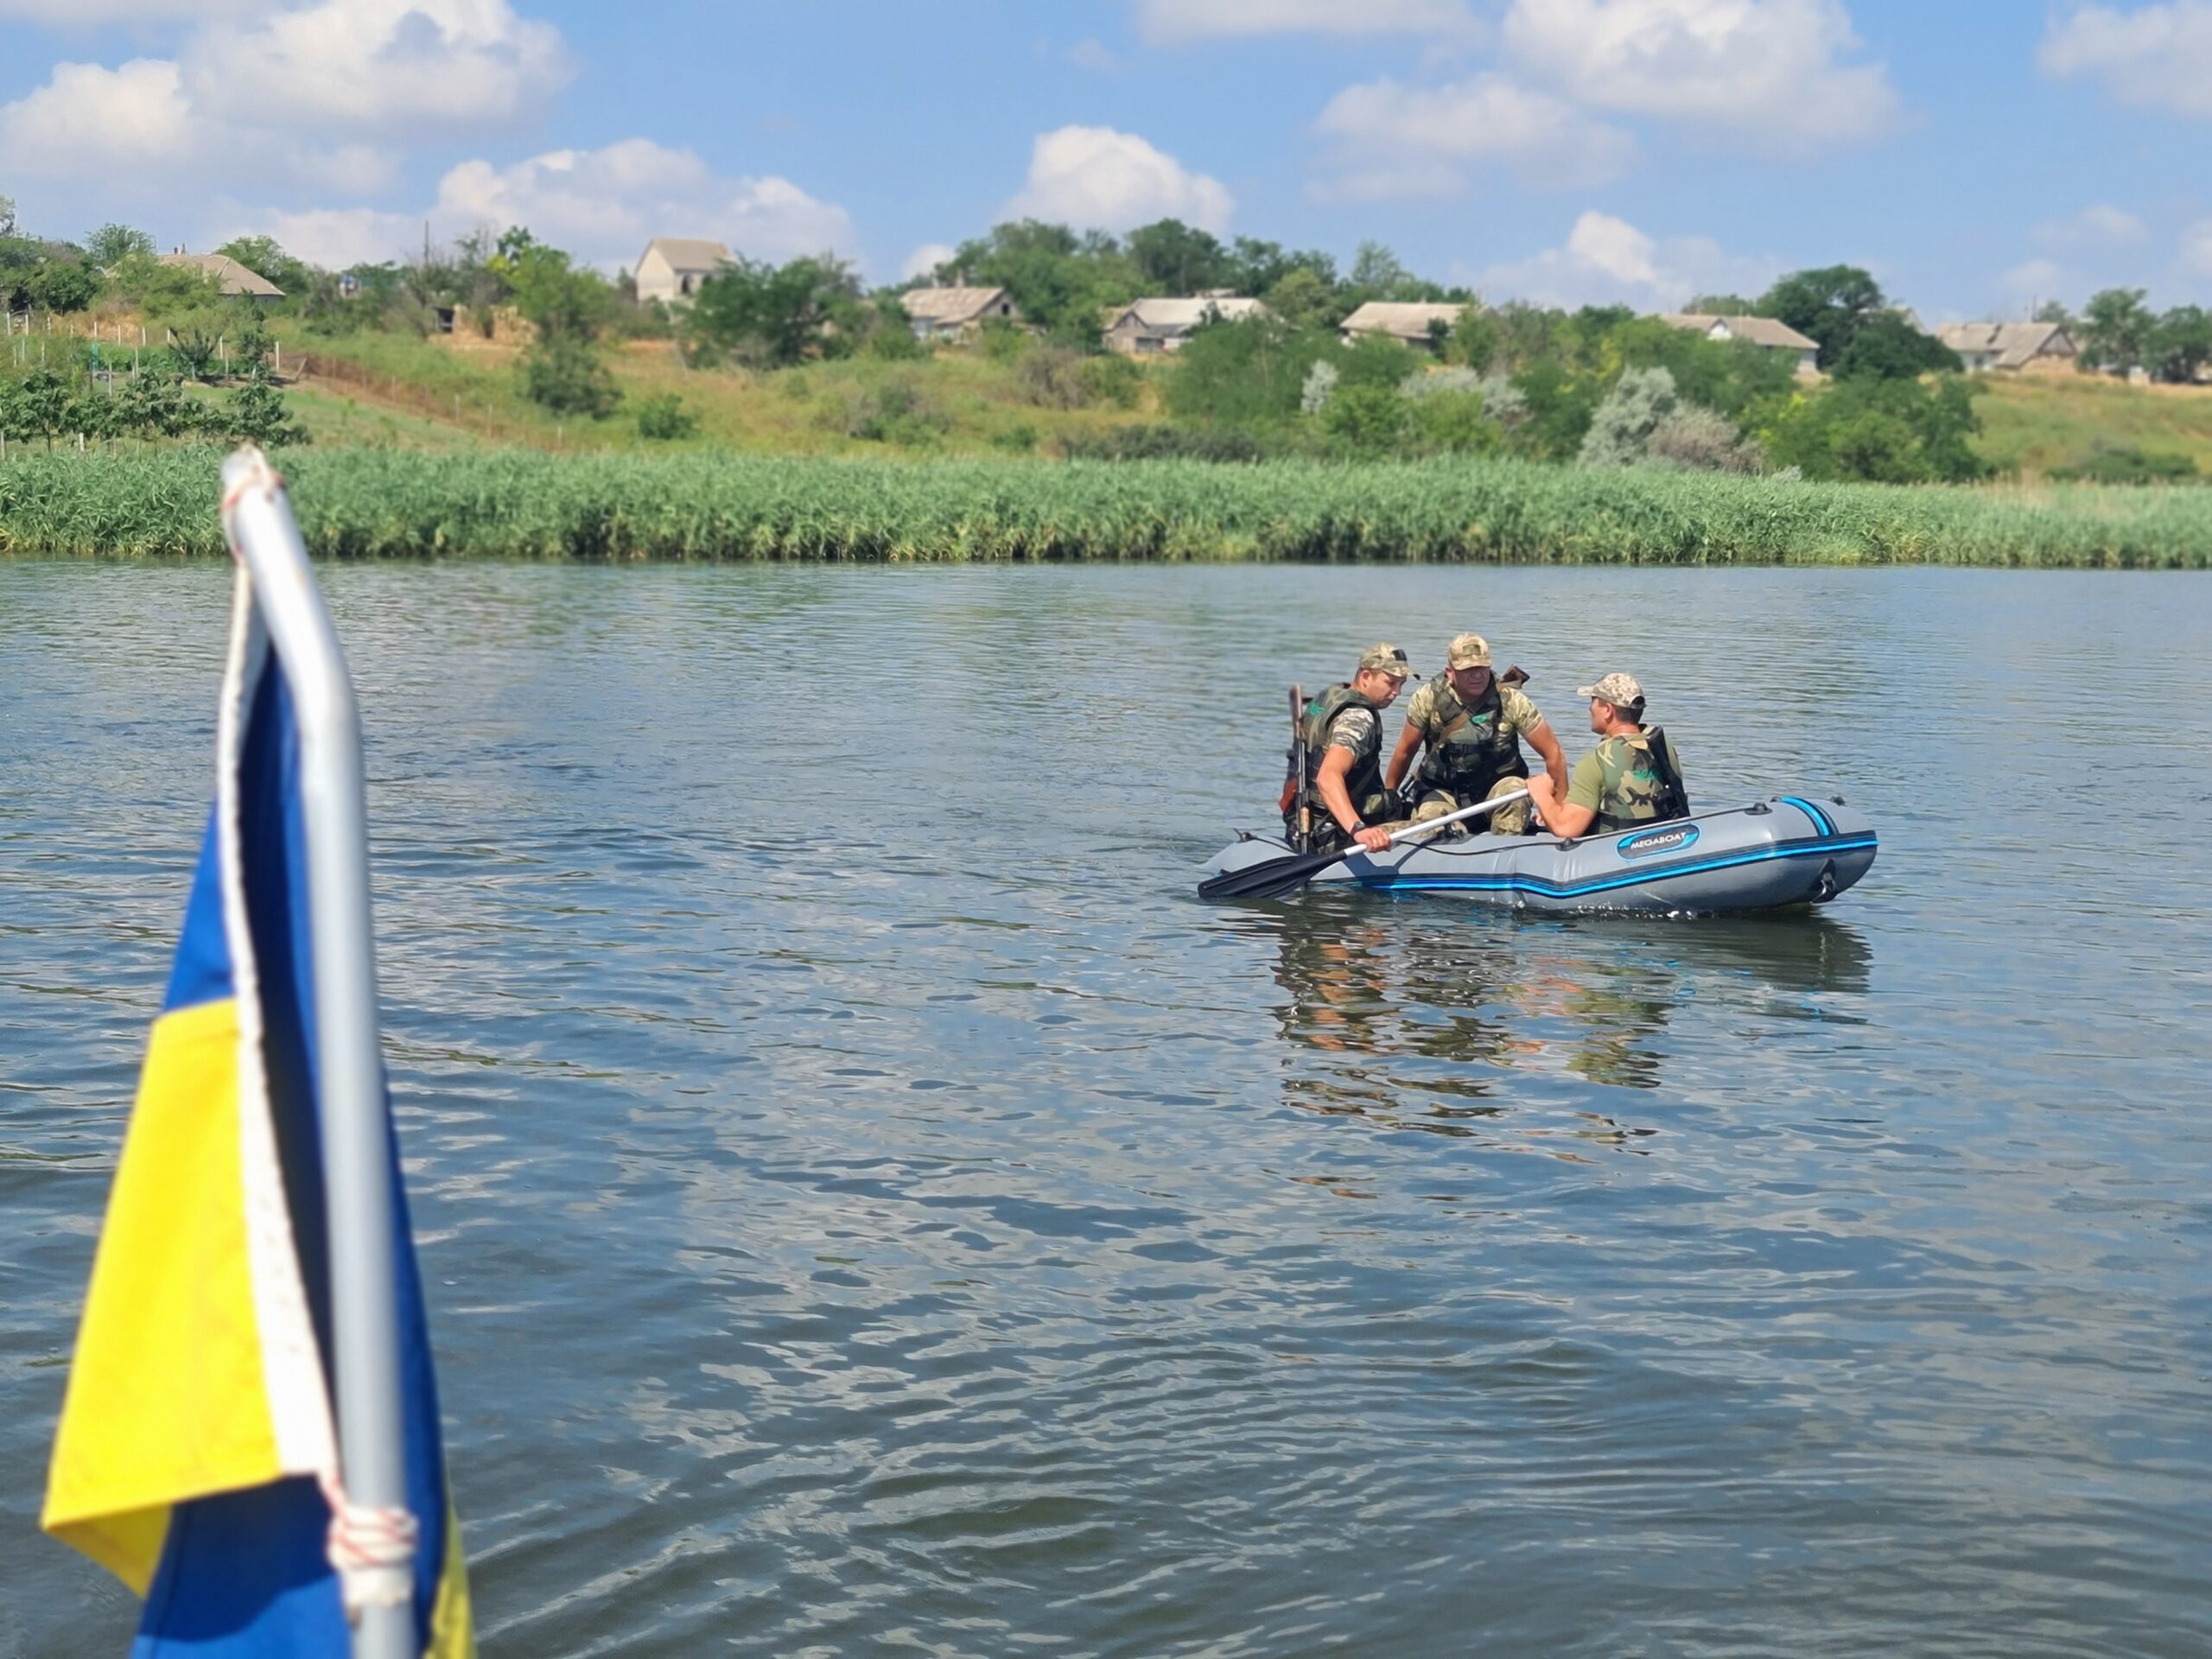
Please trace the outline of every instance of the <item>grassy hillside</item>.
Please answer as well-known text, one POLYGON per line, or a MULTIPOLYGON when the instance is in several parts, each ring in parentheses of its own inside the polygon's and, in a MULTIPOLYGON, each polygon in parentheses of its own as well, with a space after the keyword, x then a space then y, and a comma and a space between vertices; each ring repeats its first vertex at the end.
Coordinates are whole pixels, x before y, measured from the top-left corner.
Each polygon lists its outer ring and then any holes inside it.
POLYGON ((2086 462, 2102 448, 2134 448, 2151 454, 2188 454, 2208 477, 2212 477, 2212 387, 2137 385, 2086 374, 1987 375, 1976 406, 1985 429, 1974 444, 1983 456, 2005 471, 2033 475, 2086 462))
MULTIPOLYGON (((448 454, 331 447, 289 452, 284 459, 308 546, 321 556, 868 560, 1236 560, 1710 563, 1829 563, 2202 568, 2212 563, 2212 489, 1904 487, 1469 460, 1357 465, 1294 461, 1229 467, 1185 461, 1039 463, 1013 459, 909 462, 733 455, 726 452, 561 456, 520 449, 448 454)), ((0 467, 0 554, 220 556, 216 507, 218 451, 204 448, 113 454, 32 453, 0 467)))
MULTIPOLYGON (((310 370, 295 406, 320 441, 440 449, 486 443, 589 449, 640 448, 632 412, 642 398, 674 393, 701 423, 692 446, 788 454, 967 455, 1055 452, 1065 439, 1121 424, 1160 420, 1160 381, 1174 365, 1152 365, 1134 405, 1060 409, 1040 401, 1017 365, 957 351, 909 363, 852 359, 766 374, 736 369, 686 371, 666 342, 636 342, 609 353, 626 397, 624 410, 607 422, 559 421, 520 396, 514 346, 460 336, 427 340, 403 334, 367 334, 334 341, 303 338, 287 346, 288 365, 304 357, 310 370)), ((2120 447, 2190 457, 2212 478, 2212 388, 2137 386, 2086 375, 1986 376, 1975 404, 1985 428, 1973 446, 2002 471, 2032 479, 2120 447)))
POLYGON ((461 336, 428 340, 397 334, 366 334, 331 340, 308 337, 287 346, 287 367, 307 365, 304 388, 318 396, 298 408, 319 441, 346 441, 364 410, 412 416, 385 440, 399 448, 447 447, 458 436, 538 448, 625 449, 641 446, 633 412, 645 398, 675 394, 700 428, 689 446, 791 454, 978 454, 1052 451, 1063 438, 1117 424, 1159 418, 1153 388, 1142 384, 1128 408, 1096 402, 1077 409, 1058 407, 1032 389, 1018 365, 974 353, 950 352, 906 363, 861 358, 821 362, 777 372, 686 369, 667 342, 639 341, 611 350, 607 358, 626 397, 617 415, 602 422, 558 419, 522 397, 514 346, 461 336))

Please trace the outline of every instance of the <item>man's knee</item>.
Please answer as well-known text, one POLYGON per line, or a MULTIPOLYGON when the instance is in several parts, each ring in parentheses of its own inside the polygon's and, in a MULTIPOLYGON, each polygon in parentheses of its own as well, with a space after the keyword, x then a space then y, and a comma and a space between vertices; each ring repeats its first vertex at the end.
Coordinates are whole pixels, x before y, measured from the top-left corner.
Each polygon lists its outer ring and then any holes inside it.
MULTIPOLYGON (((1488 830, 1492 833, 1505 835, 1520 835, 1528 832, 1531 817, 1530 804, 1524 798, 1497 809, 1486 815, 1488 830)), ((1491 799, 1526 790, 1526 780, 1517 778, 1501 779, 1490 791, 1486 798, 1491 799)))
POLYGON ((1437 791, 1424 796, 1414 811, 1410 822, 1415 824, 1428 822, 1457 810, 1459 804, 1454 797, 1446 791, 1437 791))

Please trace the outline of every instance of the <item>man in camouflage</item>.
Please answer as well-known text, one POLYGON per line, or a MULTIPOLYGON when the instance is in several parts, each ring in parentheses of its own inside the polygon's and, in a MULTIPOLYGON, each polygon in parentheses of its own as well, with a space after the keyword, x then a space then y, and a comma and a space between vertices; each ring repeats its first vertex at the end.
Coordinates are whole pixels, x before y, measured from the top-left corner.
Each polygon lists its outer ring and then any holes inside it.
MULTIPOLYGON (((1559 794, 1567 790, 1567 768, 1560 744, 1537 708, 1518 687, 1497 679, 1488 642, 1477 633, 1455 636, 1448 646, 1446 674, 1425 684, 1412 700, 1385 780, 1389 790, 1397 791, 1417 749, 1423 753, 1414 779, 1418 796, 1411 821, 1417 824, 1525 786, 1529 773, 1520 747, 1524 740, 1537 750, 1559 794)), ((1529 824, 1529 804, 1524 800, 1497 810, 1473 828, 1507 835, 1523 834, 1529 824)))
POLYGON ((1675 754, 1662 728, 1643 725, 1644 693, 1634 676, 1613 671, 1579 691, 1590 699, 1590 725, 1600 740, 1595 749, 1578 762, 1562 797, 1549 778, 1531 779, 1529 786, 1540 818, 1551 832, 1569 839, 1592 832, 1607 833, 1688 816, 1690 809, 1675 754))
POLYGON ((1294 780, 1286 810, 1287 823, 1295 830, 1301 781, 1312 816, 1311 851, 1326 851, 1355 844, 1376 852, 1389 846, 1389 831, 1373 826, 1391 817, 1393 800, 1381 776, 1382 714, 1399 695, 1411 672, 1404 650, 1388 643, 1373 645, 1362 654, 1352 680, 1332 686, 1307 703, 1302 722, 1306 757, 1306 777, 1294 780))

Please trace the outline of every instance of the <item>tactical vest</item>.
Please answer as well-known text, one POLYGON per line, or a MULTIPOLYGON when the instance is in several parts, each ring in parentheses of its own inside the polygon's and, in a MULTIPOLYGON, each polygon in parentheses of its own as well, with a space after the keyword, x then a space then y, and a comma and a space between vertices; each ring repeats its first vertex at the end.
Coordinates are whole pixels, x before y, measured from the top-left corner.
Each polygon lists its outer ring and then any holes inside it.
MULTIPOLYGON (((1382 714, 1386 706, 1359 693, 1345 683, 1332 686, 1309 702, 1302 721, 1306 764, 1302 789, 1310 805, 1317 849, 1343 841, 1343 833, 1322 803, 1315 785, 1326 748, 1328 729, 1338 715, 1351 708, 1370 709, 1377 720, 1377 738, 1374 753, 1355 760, 1345 774, 1344 782, 1351 802, 1363 820, 1371 823, 1389 816, 1390 799, 1384 787, 1381 747, 1382 714)), ((1294 829, 1297 806, 1294 798, 1286 820, 1294 829)))
POLYGON ((1637 735, 1617 734, 1600 741, 1599 753, 1605 755, 1608 745, 1620 745, 1623 766, 1617 790, 1610 788, 1600 802, 1593 829, 1599 834, 1629 830, 1644 823, 1669 821, 1688 816, 1690 810, 1684 785, 1662 728, 1646 725, 1637 735))
POLYGON ((1506 729, 1501 689, 1494 675, 1483 697, 1471 706, 1462 702, 1446 678, 1436 680, 1431 726, 1424 732, 1425 753, 1417 779, 1424 788, 1448 790, 1464 806, 1484 799, 1501 778, 1529 776, 1518 734, 1506 729))

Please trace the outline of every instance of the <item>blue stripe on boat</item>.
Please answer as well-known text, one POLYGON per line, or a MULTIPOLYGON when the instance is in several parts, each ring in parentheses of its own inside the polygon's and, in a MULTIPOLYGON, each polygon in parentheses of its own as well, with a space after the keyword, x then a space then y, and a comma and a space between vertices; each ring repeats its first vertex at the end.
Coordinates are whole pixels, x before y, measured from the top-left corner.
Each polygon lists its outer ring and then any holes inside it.
POLYGON ((1421 876, 1375 880, 1359 877, 1359 884, 1374 891, 1449 889, 1500 891, 1522 890, 1560 898, 1574 897, 1756 862, 1878 849, 1878 838, 1871 835, 1851 837, 1827 836, 1818 841, 1756 849, 1732 855, 1641 870, 1574 884, 1557 884, 1541 877, 1514 873, 1491 876, 1421 876))
POLYGON ((1834 824, 1823 810, 1811 801, 1794 797, 1781 797, 1781 801, 1802 810, 1813 820, 1820 834, 1825 836, 1834 836, 1836 832, 1834 824))

